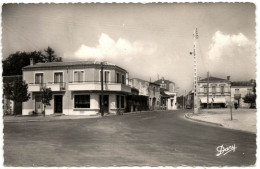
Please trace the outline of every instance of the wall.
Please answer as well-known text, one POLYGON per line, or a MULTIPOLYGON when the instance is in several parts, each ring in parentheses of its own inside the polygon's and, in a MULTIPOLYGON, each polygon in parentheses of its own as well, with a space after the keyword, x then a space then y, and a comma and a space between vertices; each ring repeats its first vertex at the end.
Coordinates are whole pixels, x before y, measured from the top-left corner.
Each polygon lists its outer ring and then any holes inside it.
POLYGON ((234 97, 234 96, 236 93, 235 94, 235 89, 239 89, 239 94, 241 94, 241 97, 239 101, 239 106, 242 108, 249 108, 250 106, 250 104, 246 103, 244 103, 243 97, 245 97, 248 93, 248 89, 254 90, 253 89, 253 87, 251 86, 232 86, 231 89, 231 100, 233 104, 235 100, 234 97))

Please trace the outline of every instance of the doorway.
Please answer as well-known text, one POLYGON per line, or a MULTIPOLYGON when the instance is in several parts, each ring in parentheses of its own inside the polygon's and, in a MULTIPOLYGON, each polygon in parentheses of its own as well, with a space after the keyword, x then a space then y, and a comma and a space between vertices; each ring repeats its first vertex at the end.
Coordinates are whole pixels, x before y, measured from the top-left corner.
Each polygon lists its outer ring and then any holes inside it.
POLYGON ((54 113, 62 113, 63 107, 62 98, 64 97, 61 95, 54 95, 54 113))
POLYGON ((37 114, 41 114, 43 111, 43 107, 42 100, 40 95, 35 95, 35 111, 37 114))
MULTIPOLYGON (((104 104, 103 109, 104 113, 108 113, 109 111, 109 95, 105 95, 103 96, 104 102, 104 104)), ((99 104, 101 108, 101 94, 99 97, 99 104)))

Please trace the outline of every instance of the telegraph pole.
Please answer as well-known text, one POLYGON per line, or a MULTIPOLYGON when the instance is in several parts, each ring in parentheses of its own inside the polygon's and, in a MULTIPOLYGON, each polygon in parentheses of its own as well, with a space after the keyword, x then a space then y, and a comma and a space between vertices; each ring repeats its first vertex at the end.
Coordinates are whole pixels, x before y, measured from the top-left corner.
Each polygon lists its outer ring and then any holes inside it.
POLYGON ((207 108, 209 108, 209 72, 207 72, 207 108))
POLYGON ((193 56, 194 64, 193 66, 194 70, 194 112, 195 114, 198 113, 199 106, 198 103, 198 98, 197 93, 198 95, 197 88, 197 65, 196 50, 196 42, 198 38, 198 32, 197 27, 194 31, 193 37, 194 43, 194 49, 193 54, 194 58, 193 56))
POLYGON ((104 95, 103 91, 104 93, 103 89, 104 91, 103 86, 103 62, 101 62, 101 103, 100 108, 101 116, 104 116, 104 109, 103 108, 104 104, 104 100, 103 97, 104 99, 104 95))

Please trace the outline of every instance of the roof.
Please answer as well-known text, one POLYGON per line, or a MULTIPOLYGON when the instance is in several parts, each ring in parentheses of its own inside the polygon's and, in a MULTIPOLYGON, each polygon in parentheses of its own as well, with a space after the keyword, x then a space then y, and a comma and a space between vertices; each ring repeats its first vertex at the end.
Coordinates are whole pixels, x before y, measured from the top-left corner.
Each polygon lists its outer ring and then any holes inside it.
POLYGON ((253 86, 254 84, 253 85, 252 81, 237 81, 235 82, 231 82, 231 86, 253 86))
POLYGON ((159 80, 152 82, 158 84, 162 84, 162 81, 164 81, 165 85, 167 83, 171 83, 175 84, 175 83, 169 80, 163 79, 159 79, 159 80))
POLYGON ((8 83, 12 82, 16 80, 22 80, 22 75, 15 75, 11 76, 3 76, 3 83, 8 83))
POLYGON ((160 93, 162 97, 170 97, 170 95, 166 94, 164 90, 160 90, 160 93))
MULTIPOLYGON (((66 66, 64 67, 71 66, 78 66, 95 65, 100 65, 101 63, 101 61, 73 61, 69 62, 53 62, 41 63, 37 63, 33 65, 29 65, 22 68, 25 69, 36 68, 40 68, 57 67, 62 67, 66 66)), ((103 64, 103 65, 108 66, 115 66, 124 70, 126 70, 120 67, 119 67, 114 64, 110 63, 104 61, 103 64)))
POLYGON ((229 80, 216 77, 214 77, 210 76, 208 81, 208 79, 209 78, 205 78, 198 81, 199 83, 208 82, 209 81, 210 82, 231 82, 229 80))

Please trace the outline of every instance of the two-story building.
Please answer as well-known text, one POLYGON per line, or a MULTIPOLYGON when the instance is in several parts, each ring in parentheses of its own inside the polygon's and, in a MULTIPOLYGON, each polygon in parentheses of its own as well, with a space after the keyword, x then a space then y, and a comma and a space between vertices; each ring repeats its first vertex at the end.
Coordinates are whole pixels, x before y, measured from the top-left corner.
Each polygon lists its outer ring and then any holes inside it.
POLYGON ((130 86, 139 90, 139 95, 147 97, 147 106, 148 106, 150 110, 156 110, 160 109, 160 85, 140 79, 136 78, 133 78, 129 80, 129 84, 132 85, 130 86))
POLYGON ((169 80, 164 79, 164 77, 161 78, 153 83, 160 85, 161 91, 161 108, 163 109, 172 110, 176 110, 177 108, 177 102, 176 104, 177 98, 177 92, 175 90, 175 83, 169 80))
POLYGON ((247 81, 239 81, 231 82, 231 99, 232 103, 237 102, 239 107, 244 108, 249 108, 250 106, 250 104, 244 102, 243 98, 248 94, 253 94, 253 89, 255 81, 255 80, 251 79, 253 80, 247 81))
POLYGON ((230 76, 227 76, 227 79, 223 79, 215 77, 211 77, 202 79, 198 81, 198 97, 200 101, 200 104, 201 108, 207 108, 207 103, 209 103, 209 106, 212 107, 218 108, 222 107, 226 107, 226 106, 230 101, 230 87, 231 85, 230 76))
POLYGON ((31 99, 28 101, 23 103, 23 107, 22 114, 25 115, 31 114, 34 110, 37 113, 42 113, 43 109, 43 106, 41 102, 41 89, 44 87, 51 88, 53 94, 53 98, 51 101, 51 105, 46 107, 46 115, 61 113, 67 115, 90 115, 100 113, 101 95, 103 95, 104 103, 103 108, 104 112, 112 113, 116 113, 118 108, 124 111, 126 106, 126 95, 131 93, 131 87, 127 84, 128 72, 124 69, 116 65, 105 62, 101 65, 101 62, 88 61, 66 62, 62 62, 40 63, 34 64, 32 59, 31 64, 23 68, 23 78, 28 84, 28 90, 31 94, 31 99), (103 93, 101 89, 101 67, 103 64, 103 93))

